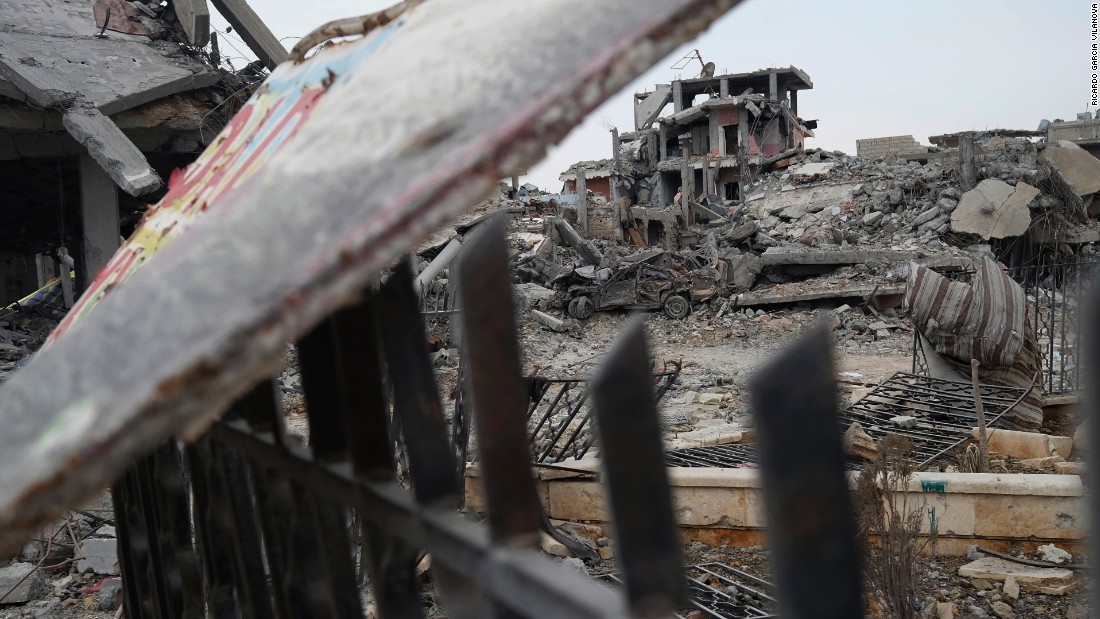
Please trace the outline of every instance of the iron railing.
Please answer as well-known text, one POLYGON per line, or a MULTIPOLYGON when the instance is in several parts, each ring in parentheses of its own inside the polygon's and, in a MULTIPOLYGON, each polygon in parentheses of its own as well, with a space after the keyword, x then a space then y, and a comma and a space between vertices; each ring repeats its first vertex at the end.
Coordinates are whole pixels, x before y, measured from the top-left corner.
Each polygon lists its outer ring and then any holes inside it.
MULTIPOLYGON (((533 376, 528 379, 530 393, 527 416, 534 462, 549 464, 562 462, 570 459, 578 460, 589 454, 596 442, 597 438, 592 418, 592 407, 589 378, 568 379, 533 376)), ((679 375, 681 367, 679 363, 671 361, 658 371, 651 374, 658 403, 672 386, 679 375)))
MULTIPOLYGON (((857 422, 876 441, 889 434, 902 436, 909 440, 911 448, 907 456, 916 466, 922 467, 951 456, 971 439, 971 431, 977 420, 973 385, 968 382, 946 380, 897 372, 839 413, 840 431, 857 422), (894 419, 912 416, 904 425, 894 419)), ((694 447, 671 451, 665 457, 670 466, 733 468, 758 465, 759 460, 755 446, 748 444, 694 447)), ((1030 391, 1026 389, 982 384, 980 390, 989 428, 1011 426, 1005 419, 1030 391)), ((848 460, 848 468, 855 471, 862 467, 859 461, 848 460)))
POLYGON ((259 385, 193 445, 166 444, 132 468, 115 485, 127 617, 243 616, 248 617, 346 617, 363 615, 353 540, 346 529, 351 509, 362 519, 365 566, 379 613, 385 617, 423 617, 415 568, 422 551, 431 552, 435 585, 451 616, 624 617, 651 608, 670 610, 683 600, 683 576, 668 484, 661 461, 659 424, 653 392, 646 385, 648 355, 640 328, 632 330, 591 386, 604 442, 611 510, 616 517, 617 542, 637 549, 621 554, 626 591, 622 597, 536 552, 543 516, 531 472, 524 413, 527 394, 520 373, 503 229, 496 226, 463 263, 478 278, 462 321, 477 337, 467 342, 466 379, 478 434, 489 515, 487 530, 454 513, 463 490, 435 382, 409 270, 402 266, 382 289, 357 306, 337 312, 298 342, 310 435, 308 448, 285 433, 277 393, 271 381, 259 385), (412 492, 393 482, 396 472, 384 376, 393 387, 393 423, 407 454, 412 492), (647 480, 643 487, 634 482, 639 473, 647 480))

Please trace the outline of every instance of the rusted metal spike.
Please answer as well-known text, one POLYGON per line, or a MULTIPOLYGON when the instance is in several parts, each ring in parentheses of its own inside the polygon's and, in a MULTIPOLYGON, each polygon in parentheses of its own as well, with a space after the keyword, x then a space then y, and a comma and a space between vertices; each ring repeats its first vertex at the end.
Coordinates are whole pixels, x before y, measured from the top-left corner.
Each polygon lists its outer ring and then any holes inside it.
POLYGON ((373 296, 352 307, 338 312, 333 317, 337 335, 336 344, 339 362, 341 404, 345 409, 348 438, 354 470, 359 477, 392 480, 394 475, 393 448, 386 418, 387 404, 383 388, 373 296))
POLYGON ((236 592, 240 584, 248 581, 242 576, 243 568, 238 561, 241 556, 236 546, 238 538, 230 507, 227 503, 217 462, 208 439, 203 438, 188 448, 189 475, 193 492, 196 521, 196 534, 200 547, 205 569, 204 573, 207 599, 212 615, 218 617, 244 616, 251 617, 249 589, 243 586, 236 592))
POLYGON ((234 532, 238 539, 232 546, 235 552, 234 561, 235 577, 237 581, 237 596, 240 601, 245 619, 267 619, 275 616, 264 568, 259 530, 256 526, 256 511, 249 488, 250 484, 247 463, 240 453, 215 446, 214 455, 221 474, 225 495, 221 498, 231 510, 234 532))
MULTIPOLYGON (((314 544, 298 545, 295 536, 297 523, 305 517, 299 485, 275 469, 253 460, 251 468, 252 485, 259 521, 263 535, 263 545, 271 578, 277 613, 280 617, 322 615, 329 610, 324 599, 319 599, 312 578, 315 577, 318 553, 314 544)), ((258 386, 237 402, 232 411, 244 420, 262 437, 270 436, 271 443, 281 450, 291 448, 299 453, 304 451, 298 444, 286 437, 274 382, 269 381, 258 386)))
MULTIPOLYGON (((346 409, 346 419, 353 469, 357 477, 371 481, 393 481, 396 473, 392 441, 387 419, 387 404, 383 386, 378 334, 373 294, 363 301, 334 315, 337 334, 336 344, 339 361, 341 403, 346 409)), ((360 567, 370 573, 372 586, 381 616, 390 619, 420 619, 424 616, 416 575, 417 549, 402 541, 383 528, 364 521, 363 530, 365 564, 360 567)))
POLYGON ((298 342, 297 346, 310 433, 310 448, 318 462, 333 463, 349 460, 348 429, 344 423, 345 413, 341 390, 341 362, 336 351, 337 338, 335 320, 330 318, 323 321, 298 342))
POLYGON ((855 542, 856 528, 847 480, 838 419, 836 387, 830 349, 830 332, 822 324, 750 378, 751 399, 758 435, 768 533, 782 616, 797 619, 863 616, 859 556, 855 542))
POLYGON ((181 455, 175 444, 171 442, 158 448, 153 457, 153 479, 156 489, 158 517, 161 523, 160 538, 162 565, 167 567, 165 581, 176 616, 187 619, 203 617, 204 613, 202 602, 202 580, 201 569, 192 544, 193 533, 188 504, 189 499, 181 455))
POLYGON ((466 374, 470 388, 487 502, 489 526, 494 540, 512 545, 537 547, 540 505, 531 471, 526 419, 527 390, 521 375, 520 352, 515 333, 515 319, 512 301, 512 276, 508 263, 505 220, 498 216, 482 225, 475 238, 466 248, 458 264, 459 281, 463 291, 461 319, 464 333, 472 335, 465 340, 466 374))
POLYGON ((602 447, 602 463, 611 504, 619 561, 631 610, 638 617, 666 616, 687 599, 682 559, 661 440, 661 435, 643 323, 637 318, 619 338, 593 383, 595 410, 602 447))
POLYGON ((457 505, 461 490, 455 474, 456 469, 434 374, 424 336, 425 331, 412 285, 411 269, 402 261, 378 295, 379 322, 385 346, 385 355, 393 383, 396 414, 399 418, 408 458, 415 497, 424 505, 442 504, 457 505))

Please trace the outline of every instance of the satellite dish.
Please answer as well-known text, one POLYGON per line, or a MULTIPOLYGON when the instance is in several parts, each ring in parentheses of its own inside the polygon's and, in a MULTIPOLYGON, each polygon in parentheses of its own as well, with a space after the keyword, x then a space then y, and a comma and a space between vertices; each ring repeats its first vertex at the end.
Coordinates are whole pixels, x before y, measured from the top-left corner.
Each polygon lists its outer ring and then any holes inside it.
POLYGON ((707 78, 714 76, 716 67, 715 63, 711 62, 708 62, 703 65, 702 73, 701 71, 700 77, 707 78))

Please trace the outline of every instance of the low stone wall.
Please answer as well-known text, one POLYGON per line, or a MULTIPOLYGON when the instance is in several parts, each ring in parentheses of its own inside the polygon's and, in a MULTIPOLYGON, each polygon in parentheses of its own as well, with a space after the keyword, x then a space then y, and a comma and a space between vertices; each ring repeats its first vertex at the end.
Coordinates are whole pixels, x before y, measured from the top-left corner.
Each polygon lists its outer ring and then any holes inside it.
MULTIPOLYGON (((1014 474, 917 473, 911 481, 905 499, 915 506, 924 505, 925 514, 934 509, 939 538, 934 552, 943 555, 962 555, 970 543, 997 549, 1033 550, 1038 545, 1054 542, 1067 549, 1083 545, 1086 523, 1083 481, 1075 475, 1014 474)), ((749 546, 763 544, 765 524, 758 469, 669 468, 676 511, 683 539, 715 545, 749 546)), ((602 485, 580 475, 542 469, 538 473, 539 494, 551 519, 602 524, 605 530, 610 526, 602 485)), ((473 466, 467 473, 466 510, 484 511, 478 472, 473 466)), ((568 464, 569 468, 598 471, 598 461, 588 459, 568 464)), ((924 518, 924 531, 928 533, 930 517, 924 518)))

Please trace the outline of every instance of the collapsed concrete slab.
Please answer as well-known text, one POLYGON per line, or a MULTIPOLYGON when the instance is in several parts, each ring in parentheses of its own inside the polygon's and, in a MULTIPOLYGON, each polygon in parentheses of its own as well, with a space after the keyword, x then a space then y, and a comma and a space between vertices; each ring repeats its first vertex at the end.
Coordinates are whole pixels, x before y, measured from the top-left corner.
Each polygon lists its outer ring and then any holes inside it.
POLYGON ((1073 189, 1078 196, 1084 197, 1100 191, 1100 161, 1083 148, 1068 140, 1063 140, 1047 145, 1041 152, 1041 158, 1052 166, 1066 183, 1073 189))
POLYGON ((1025 233, 1031 225, 1030 204, 1040 193, 1037 188, 1022 182, 1017 183, 1015 188, 1002 181, 994 179, 986 179, 964 194, 959 204, 951 213, 951 227, 954 231, 979 235, 985 240, 992 238, 1005 238, 1019 236, 1025 233))
POLYGON ((1073 572, 1068 569, 1029 566, 994 557, 985 557, 960 567, 958 573, 961 577, 994 581, 1003 581, 1013 577, 1024 591, 1040 592, 1051 594, 1063 594, 1069 591, 1066 587, 1071 586, 1075 588, 1075 580, 1073 572))

